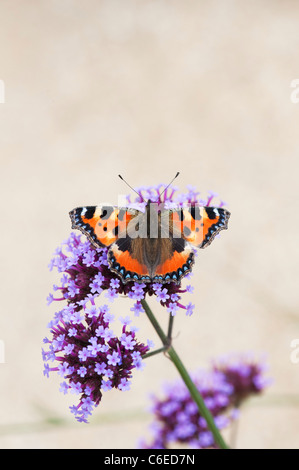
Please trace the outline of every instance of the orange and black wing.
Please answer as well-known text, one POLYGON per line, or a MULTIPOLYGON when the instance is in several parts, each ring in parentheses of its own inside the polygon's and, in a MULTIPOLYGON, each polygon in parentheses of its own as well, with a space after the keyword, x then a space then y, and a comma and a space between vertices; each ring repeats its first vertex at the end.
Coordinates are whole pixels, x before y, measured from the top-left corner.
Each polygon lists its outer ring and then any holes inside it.
POLYGON ((162 241, 161 261, 155 269, 155 273, 153 277, 154 281, 165 283, 166 282, 172 282, 179 284, 184 276, 191 272, 194 261, 194 253, 191 245, 182 238, 174 238, 170 235, 169 239, 162 241), (163 249, 163 246, 168 246, 168 249, 163 249), (162 253, 165 252, 166 256, 162 253))
POLYGON ((137 215, 139 211, 127 208, 121 208, 113 206, 101 206, 93 206, 79 207, 74 209, 69 213, 72 223, 72 228, 81 230, 95 247, 108 247, 117 240, 120 236, 126 232, 127 226, 131 219, 137 215))
POLYGON ((125 239, 120 239, 111 245, 108 252, 108 258, 110 269, 121 277, 123 284, 130 281, 141 282, 154 282, 165 283, 169 282, 180 283, 182 278, 190 272, 194 261, 194 253, 190 244, 182 239, 172 239, 172 237, 165 239, 159 238, 153 243, 148 243, 148 240, 143 240, 139 238, 134 240, 127 236, 125 239))
POLYGON ((173 236, 181 237, 193 245, 200 248, 204 248, 209 245, 220 231, 227 228, 230 214, 225 208, 218 208, 194 204, 170 211, 170 223, 173 228, 173 236))
POLYGON ((108 254, 108 260, 110 269, 121 277, 123 284, 131 281, 142 282, 151 282, 150 270, 149 267, 144 259, 143 252, 143 241, 141 238, 133 239, 129 236, 116 240, 109 249, 108 254))

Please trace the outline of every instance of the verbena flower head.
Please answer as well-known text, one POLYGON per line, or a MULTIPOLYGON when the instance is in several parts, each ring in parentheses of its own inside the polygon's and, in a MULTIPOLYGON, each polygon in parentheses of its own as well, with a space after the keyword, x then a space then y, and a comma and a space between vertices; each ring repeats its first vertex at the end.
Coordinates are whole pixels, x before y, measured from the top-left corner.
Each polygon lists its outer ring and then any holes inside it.
POLYGON ((150 200, 156 203, 164 203, 166 208, 181 207, 187 204, 198 204, 204 206, 212 206, 214 202, 218 198, 217 207, 222 207, 226 204, 223 200, 219 199, 218 194, 212 191, 209 191, 206 197, 200 197, 200 193, 193 185, 187 185, 187 192, 176 194, 179 189, 175 186, 171 185, 167 188, 163 183, 155 186, 143 186, 135 189, 139 196, 131 195, 125 196, 129 207, 145 208, 146 201, 150 200))
POLYGON ((80 396, 79 403, 71 408, 77 420, 87 422, 87 418, 101 401, 102 392, 115 388, 123 391, 129 389, 133 368, 142 368, 142 356, 149 350, 148 346, 138 342, 135 331, 128 327, 128 321, 123 322, 122 334, 118 337, 109 326, 113 318, 107 305, 97 307, 92 299, 79 310, 71 302, 58 313, 50 324, 51 339, 46 338, 44 342, 49 349, 43 352, 45 363, 44 375, 49 376, 49 372, 55 371, 64 379, 60 387, 60 391, 65 394, 69 392, 80 396))
POLYGON ((49 350, 43 352, 45 363, 44 375, 49 376, 49 372, 56 372, 64 379, 59 390, 63 393, 71 392, 80 396, 78 404, 70 409, 79 421, 86 422, 94 407, 100 403, 103 392, 115 388, 123 391, 129 389, 133 369, 142 367, 142 356, 149 350, 149 346, 137 341, 135 327, 130 327, 130 319, 121 320, 123 324, 121 336, 114 335, 111 324, 115 322, 109 306, 119 294, 125 294, 136 302, 133 308, 135 314, 143 311, 140 301, 144 296, 143 285, 133 283, 129 286, 124 286, 116 276, 112 274, 108 267, 106 249, 96 249, 81 235, 72 233, 57 250, 50 264, 50 270, 56 268, 61 275, 60 284, 53 287, 54 292, 48 296, 48 304, 60 304, 61 307, 49 325, 51 336, 43 341, 49 350), (103 301, 100 306, 96 300, 103 301))
MULTIPOLYGON (((256 361, 252 358, 249 364, 247 355, 244 362, 244 358, 231 355, 229 363, 225 363, 222 358, 220 367, 214 365, 210 371, 201 370, 190 375, 204 400, 206 406, 214 418, 215 423, 219 429, 227 427, 239 415, 238 407, 244 399, 251 395, 262 392, 271 381, 263 376, 266 369, 265 364, 256 361)), ((151 410, 154 415, 154 423, 150 426, 154 436, 152 441, 149 445, 144 441, 140 442, 141 447, 166 449, 175 443, 185 444, 197 448, 217 448, 212 434, 209 430, 206 421, 199 413, 198 408, 182 380, 178 380, 164 386, 164 398, 152 397, 153 404, 151 410)))
MULTIPOLYGON (((193 313, 194 305, 190 302, 185 305, 182 302, 182 294, 193 290, 192 286, 187 284, 184 288, 172 282, 163 284, 157 283, 142 283, 130 282, 123 284, 118 276, 110 270, 107 258, 107 248, 94 247, 86 237, 78 232, 71 232, 70 236, 57 248, 49 266, 50 270, 56 269, 60 275, 60 284, 54 286, 47 299, 49 305, 53 303, 60 306, 53 320, 49 323, 50 337, 44 340, 49 349, 43 352, 45 362, 45 376, 55 370, 64 380, 60 387, 63 393, 71 392, 80 396, 78 404, 71 409, 79 421, 86 421, 94 407, 98 405, 102 396, 102 392, 114 388, 121 390, 128 389, 133 368, 141 368, 142 357, 149 349, 150 342, 146 345, 137 341, 135 327, 129 328, 129 320, 124 321, 122 333, 119 337, 113 333, 112 327, 113 317, 107 304, 111 304, 120 295, 124 295, 132 300, 130 310, 136 317, 144 312, 141 302, 146 295, 155 297, 168 313, 174 315, 179 311, 184 311, 188 317, 193 313)), ((176 187, 170 187, 160 196, 165 188, 163 184, 158 186, 137 189, 139 196, 132 201, 128 195, 128 206, 136 204, 142 205, 149 198, 154 201, 177 206, 186 203, 198 203, 208 206, 216 195, 211 193, 205 200, 199 199, 199 194, 193 187, 189 187, 186 193, 175 197, 176 187)), ((221 201, 218 206, 224 205, 221 201)))
POLYGON ((213 367, 214 371, 222 374, 225 378, 233 387, 233 393, 232 400, 236 405, 240 403, 252 394, 260 394, 266 387, 272 383, 272 379, 265 376, 265 372, 269 369, 267 365, 263 360, 257 361, 254 354, 248 352, 241 355, 230 354, 222 356, 215 361, 214 360, 213 367))

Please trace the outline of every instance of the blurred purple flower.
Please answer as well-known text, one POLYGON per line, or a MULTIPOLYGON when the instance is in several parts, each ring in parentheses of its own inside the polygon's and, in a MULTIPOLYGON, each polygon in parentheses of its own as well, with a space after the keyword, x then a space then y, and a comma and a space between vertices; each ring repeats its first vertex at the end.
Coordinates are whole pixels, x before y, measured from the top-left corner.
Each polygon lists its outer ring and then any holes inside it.
POLYGON ((213 362, 213 367, 216 372, 222 373, 226 380, 232 385, 234 390, 232 398, 235 404, 239 404, 250 395, 260 393, 273 382, 272 378, 265 377, 265 373, 268 369, 267 364, 263 361, 258 362, 255 360, 254 353, 246 353, 237 357, 233 354, 225 355, 219 358, 213 362))
MULTIPOLYGON (((261 392, 272 382, 264 376, 265 364, 254 360, 247 355, 242 357, 230 355, 228 363, 223 360, 213 363, 212 370, 208 371, 201 370, 191 375, 193 380, 213 417, 218 428, 221 429, 228 426, 232 421, 238 417, 237 408, 247 397, 261 392), (220 362, 222 365, 214 365, 220 362)), ((164 386, 164 398, 152 397, 153 404, 151 410, 154 416, 154 423, 150 426, 154 435, 152 442, 148 444, 144 441, 140 441, 140 448, 155 448, 166 449, 177 443, 197 448, 217 448, 212 434, 209 430, 205 419, 200 415, 197 407, 183 381, 179 379, 164 386)))

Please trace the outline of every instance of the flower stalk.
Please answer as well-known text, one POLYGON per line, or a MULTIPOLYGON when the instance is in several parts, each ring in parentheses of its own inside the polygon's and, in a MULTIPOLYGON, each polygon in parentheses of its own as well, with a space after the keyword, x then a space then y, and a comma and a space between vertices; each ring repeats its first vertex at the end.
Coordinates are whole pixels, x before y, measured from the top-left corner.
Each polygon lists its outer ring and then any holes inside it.
MULTIPOLYGON (((197 406, 201 415, 206 421, 208 426, 214 437, 215 441, 221 449, 227 449, 229 448, 222 437, 218 429, 210 412, 207 408, 202 397, 181 360, 180 358, 171 344, 169 335, 167 336, 162 329, 147 302, 143 299, 141 303, 146 314, 165 347, 167 347, 167 351, 170 358, 174 364, 197 406)), ((168 329, 168 333, 171 331, 173 320, 172 316, 171 325, 168 329)))

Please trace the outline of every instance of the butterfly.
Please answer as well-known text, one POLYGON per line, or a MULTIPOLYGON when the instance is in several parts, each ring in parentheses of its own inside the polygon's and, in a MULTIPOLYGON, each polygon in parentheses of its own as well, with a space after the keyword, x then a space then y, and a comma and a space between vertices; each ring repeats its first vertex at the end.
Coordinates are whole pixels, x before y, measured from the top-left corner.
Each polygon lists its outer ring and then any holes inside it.
POLYGON ((108 248, 107 256, 110 270, 119 276, 123 283, 134 281, 139 283, 148 282, 157 282, 162 283, 172 282, 179 284, 182 278, 190 272, 194 263, 194 247, 203 248, 207 247, 221 230, 226 229, 230 215, 226 209, 219 207, 202 206, 196 203, 170 208, 166 208, 164 203, 159 203, 148 200, 143 210, 127 207, 121 207, 106 205, 78 207, 69 212, 73 229, 79 229, 89 240, 95 248, 104 247, 108 248))

